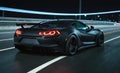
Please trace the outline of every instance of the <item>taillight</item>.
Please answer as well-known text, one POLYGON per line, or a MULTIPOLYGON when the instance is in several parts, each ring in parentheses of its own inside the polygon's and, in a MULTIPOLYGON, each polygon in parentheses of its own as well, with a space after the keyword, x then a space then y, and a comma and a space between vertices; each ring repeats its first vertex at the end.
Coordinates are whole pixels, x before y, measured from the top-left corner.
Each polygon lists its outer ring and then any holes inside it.
POLYGON ((57 36, 61 34, 58 30, 47 30, 49 31, 45 31, 39 32, 40 37, 41 36, 49 37, 53 36, 57 36))
POLYGON ((22 31, 18 30, 17 29, 15 33, 17 34, 15 35, 21 35, 22 33, 22 31))

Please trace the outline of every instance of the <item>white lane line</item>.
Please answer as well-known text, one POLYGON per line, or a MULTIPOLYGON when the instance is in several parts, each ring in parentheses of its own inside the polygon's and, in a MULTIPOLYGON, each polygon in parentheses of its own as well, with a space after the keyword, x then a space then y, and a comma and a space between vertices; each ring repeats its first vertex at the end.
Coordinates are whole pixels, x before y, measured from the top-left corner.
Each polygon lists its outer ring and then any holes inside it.
POLYGON ((10 33, 14 33, 16 31, 11 31, 13 32, 0 32, 0 34, 5 34, 10 33))
POLYGON ((120 36, 113 38, 106 41, 103 43, 107 43, 116 39, 120 38, 120 36))
POLYGON ((9 48, 1 49, 0 52, 10 50, 15 49, 15 47, 11 47, 9 48))
MULTIPOLYGON (((45 63, 37 67, 32 70, 31 70, 28 72, 26 73, 36 73, 41 70, 56 62, 68 56, 60 56, 56 58, 45 63)), ((120 36, 113 38, 106 41, 103 43, 107 43, 116 39, 120 38, 120 36)))
POLYGON ((5 41, 13 40, 13 38, 8 38, 10 39, 4 39, 0 40, 0 42, 5 41))
POLYGON ((58 57, 50 61, 43 64, 32 70, 26 73, 36 73, 41 70, 50 65, 66 57, 67 56, 62 56, 58 57))

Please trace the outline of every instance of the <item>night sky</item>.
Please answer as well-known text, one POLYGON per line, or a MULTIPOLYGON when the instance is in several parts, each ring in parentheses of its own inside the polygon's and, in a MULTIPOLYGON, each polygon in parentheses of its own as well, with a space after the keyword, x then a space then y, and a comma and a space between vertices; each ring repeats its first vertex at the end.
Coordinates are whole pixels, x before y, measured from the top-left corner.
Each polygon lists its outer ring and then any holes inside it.
MULTIPOLYGON (((60 12, 73 13, 77 13, 79 12, 78 8, 79 10, 79 0, 0 0, 0 6, 4 6, 9 7, 18 8, 31 10, 42 11, 56 12, 60 12)), ((120 1, 118 0, 82 0, 82 11, 83 13, 88 12, 92 12, 107 11, 116 10, 120 10, 120 1)))

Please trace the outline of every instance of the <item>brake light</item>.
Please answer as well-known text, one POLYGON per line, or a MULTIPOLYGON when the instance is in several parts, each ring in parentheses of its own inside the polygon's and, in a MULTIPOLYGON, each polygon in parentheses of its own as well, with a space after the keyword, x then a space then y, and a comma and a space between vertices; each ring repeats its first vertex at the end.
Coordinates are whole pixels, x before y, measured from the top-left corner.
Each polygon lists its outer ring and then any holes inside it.
POLYGON ((17 34, 15 35, 21 35, 22 33, 22 31, 18 30, 17 29, 15 33, 17 34))
POLYGON ((40 37, 41 36, 49 37, 53 36, 57 36, 61 34, 58 30, 47 30, 49 31, 45 31, 39 32, 40 37))

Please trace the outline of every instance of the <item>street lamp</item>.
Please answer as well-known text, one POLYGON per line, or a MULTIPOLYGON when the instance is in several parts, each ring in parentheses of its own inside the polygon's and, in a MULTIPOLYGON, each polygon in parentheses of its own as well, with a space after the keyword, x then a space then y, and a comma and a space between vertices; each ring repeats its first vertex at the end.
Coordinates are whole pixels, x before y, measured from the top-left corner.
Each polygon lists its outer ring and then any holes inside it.
POLYGON ((87 15, 85 13, 84 18, 86 20, 87 15))
POLYGON ((2 17, 4 17, 5 16, 4 9, 2 12, 2 17))
MULTIPOLYGON (((82 13, 82 0, 79 0, 79 13, 82 13)), ((79 16, 79 19, 81 19, 81 16, 79 16)))

